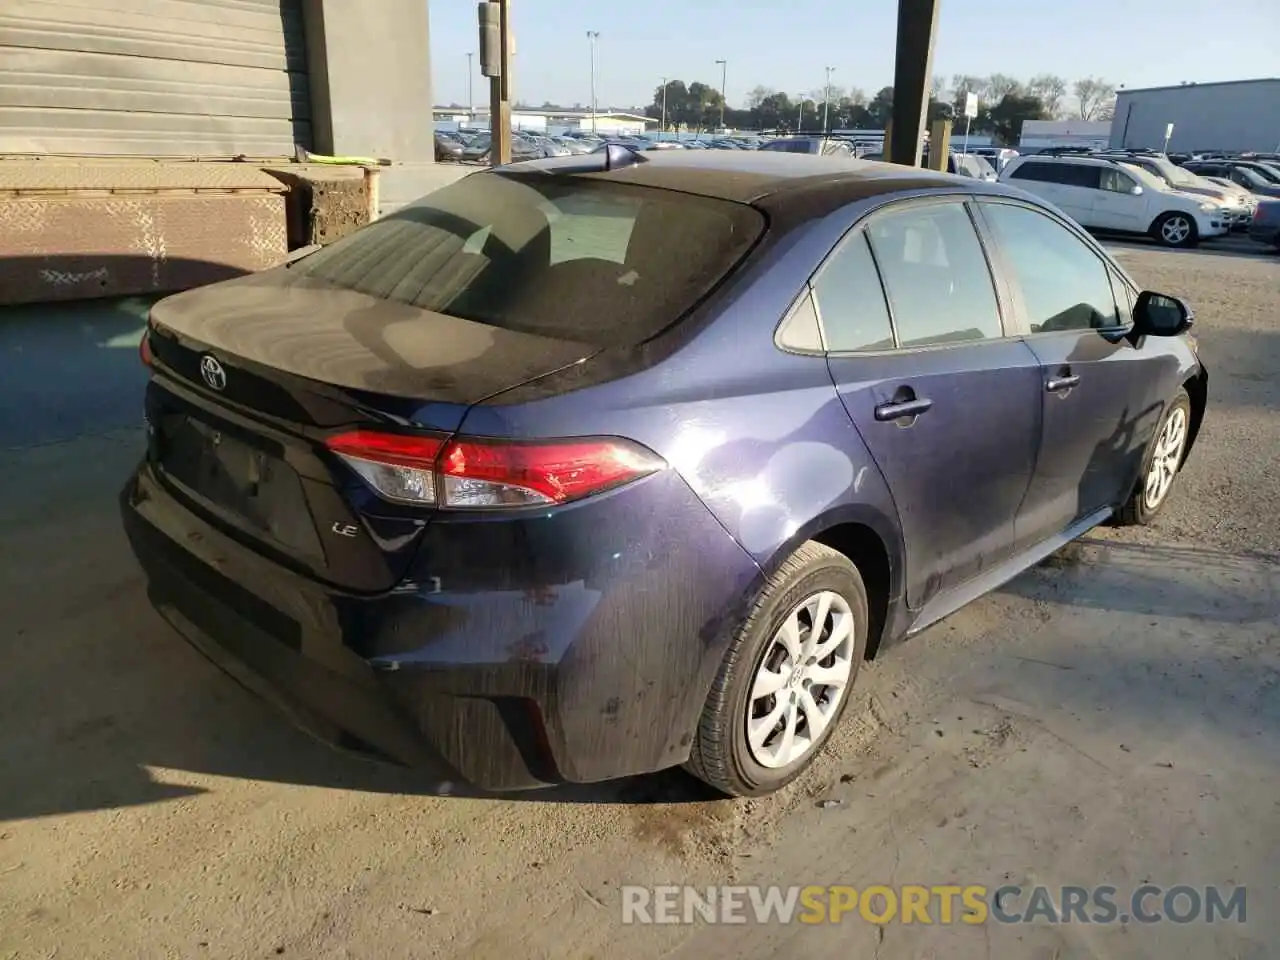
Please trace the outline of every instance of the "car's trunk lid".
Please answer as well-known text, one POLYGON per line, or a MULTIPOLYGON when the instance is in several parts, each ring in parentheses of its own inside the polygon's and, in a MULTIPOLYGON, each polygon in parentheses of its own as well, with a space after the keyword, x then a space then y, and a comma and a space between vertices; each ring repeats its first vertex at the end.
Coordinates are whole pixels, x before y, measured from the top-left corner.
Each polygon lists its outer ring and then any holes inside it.
POLYGON ((454 433, 470 405, 597 353, 592 346, 488 326, 295 276, 282 269, 184 293, 159 302, 153 309, 150 342, 156 373, 148 393, 149 455, 158 474, 194 508, 253 546, 324 581, 362 593, 390 589, 404 576, 430 513, 381 500, 324 447, 324 439, 345 428, 367 427, 454 433))

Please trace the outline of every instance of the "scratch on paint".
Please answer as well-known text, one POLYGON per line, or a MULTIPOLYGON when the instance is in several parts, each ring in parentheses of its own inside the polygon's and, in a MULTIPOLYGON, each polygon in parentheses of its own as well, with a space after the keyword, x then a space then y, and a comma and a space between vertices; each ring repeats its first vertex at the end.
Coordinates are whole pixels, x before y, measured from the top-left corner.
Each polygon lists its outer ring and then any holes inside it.
POLYGON ((156 229, 154 218, 145 208, 138 206, 136 210, 135 221, 142 231, 142 244, 143 252, 150 258, 151 268, 151 277, 153 289, 159 289, 161 282, 161 268, 167 257, 166 243, 163 234, 156 229))
POLYGON ((56 286, 71 286, 94 280, 98 280, 106 283, 109 279, 109 272, 105 266, 91 271, 83 272, 73 272, 44 269, 40 271, 41 279, 47 283, 56 286))

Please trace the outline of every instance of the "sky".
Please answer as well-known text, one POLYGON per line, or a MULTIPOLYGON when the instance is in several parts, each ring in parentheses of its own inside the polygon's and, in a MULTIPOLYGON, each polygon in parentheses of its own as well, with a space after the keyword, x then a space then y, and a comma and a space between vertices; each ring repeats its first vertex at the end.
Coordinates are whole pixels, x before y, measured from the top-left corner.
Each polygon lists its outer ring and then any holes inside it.
MULTIPOLYGON (((663 77, 721 85, 720 59, 727 60, 727 101, 740 107, 751 89, 760 85, 794 95, 822 88, 827 64, 833 66, 832 85, 860 88, 869 95, 892 82, 896 23, 896 0, 614 0, 510 0, 517 49, 512 71, 515 99, 531 103, 590 103, 591 59, 587 30, 599 31, 597 73, 599 106, 648 105, 663 77)), ((1187 0, 941 0, 932 72, 937 75, 1004 73, 1024 79, 1047 71, 1071 80, 1090 74, 1129 87, 1280 76, 1280 0, 1234 0, 1229 4, 1187 0)), ((467 103, 467 52, 477 50, 477 14, 474 0, 429 0, 435 103, 467 103)), ((487 99, 487 81, 479 75, 477 62, 472 91, 478 105, 487 99)))

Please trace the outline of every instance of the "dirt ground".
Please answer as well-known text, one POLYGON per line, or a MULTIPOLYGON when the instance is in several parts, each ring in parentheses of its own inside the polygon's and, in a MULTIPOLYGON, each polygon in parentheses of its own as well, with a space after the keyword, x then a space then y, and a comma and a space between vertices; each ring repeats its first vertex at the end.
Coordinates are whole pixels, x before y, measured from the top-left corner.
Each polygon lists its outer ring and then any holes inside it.
MULTIPOLYGON (((117 521, 113 496, 140 449, 136 428, 104 429, 0 455, 0 958, 422 958, 873 957, 881 958, 1276 957, 1280 936, 1280 259, 1221 252, 1166 252, 1127 246, 1119 252, 1142 284, 1192 299, 1210 379, 1210 411, 1197 449, 1159 526, 1138 532, 1103 530, 868 666, 837 738, 810 775, 777 797, 744 803, 711 799, 679 772, 591 788, 490 799, 440 795, 408 773, 348 759, 312 742, 202 659, 151 613, 117 521), (890 926, 708 925, 645 927, 621 923, 621 884, 1016 884, 1248 886, 1245 924, 890 926)), ((13 330, 0 334, 0 370, 18 362, 13 330)), ((21 417, 0 386, 3 418, 21 417)))

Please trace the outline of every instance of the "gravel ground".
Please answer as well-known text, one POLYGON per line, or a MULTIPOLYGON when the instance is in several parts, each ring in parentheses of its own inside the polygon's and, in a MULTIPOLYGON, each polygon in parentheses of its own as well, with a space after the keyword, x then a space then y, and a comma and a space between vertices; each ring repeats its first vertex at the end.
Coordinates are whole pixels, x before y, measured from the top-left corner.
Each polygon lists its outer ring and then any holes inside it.
MULTIPOLYGON (((868 666, 839 736, 812 772, 780 796, 745 803, 711 800, 679 772, 591 788, 493 799, 440 796, 408 773, 349 760, 311 742, 201 659, 151 613, 116 520, 113 495, 140 449, 136 428, 104 429, 65 440, 69 420, 59 410, 53 443, 0 453, 0 624, 0 958, 329 957, 826 957, 1270 957, 1280 941, 1280 639, 1280 416, 1280 263, 1273 258, 1125 247, 1118 252, 1143 285, 1191 298, 1210 379, 1210 414, 1163 522, 1143 532, 1104 530, 868 666), (891 926, 629 926, 621 924, 619 885, 669 883, 1114 885, 1124 891, 1143 883, 1248 885, 1246 924, 891 926)), ((26 340, 10 326, 0 344, 26 340)))

